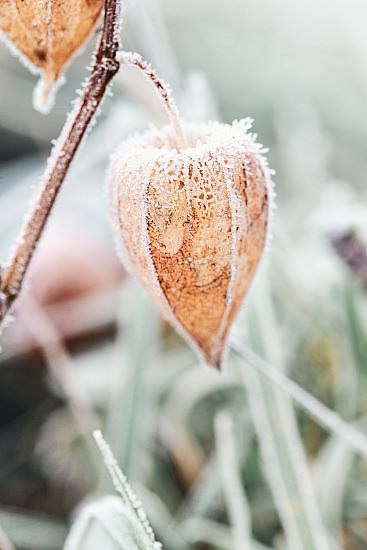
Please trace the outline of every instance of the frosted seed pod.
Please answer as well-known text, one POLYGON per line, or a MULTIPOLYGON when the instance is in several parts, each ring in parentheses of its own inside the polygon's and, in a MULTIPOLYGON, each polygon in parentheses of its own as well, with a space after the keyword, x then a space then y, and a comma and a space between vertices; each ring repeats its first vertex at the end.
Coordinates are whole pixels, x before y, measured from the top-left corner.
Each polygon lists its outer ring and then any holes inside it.
POLYGON ((250 125, 248 119, 230 124, 209 123, 205 125, 183 124, 186 143, 182 149, 177 149, 177 138, 171 126, 130 138, 121 144, 112 158, 108 178, 108 183, 118 246, 132 271, 141 281, 163 314, 186 338, 194 346, 209 365, 220 368, 228 332, 247 292, 264 249, 268 227, 270 180, 261 149, 248 132, 250 125))
POLYGON ((0 38, 2 32, 11 49, 21 54, 22 59, 33 69, 41 73, 42 77, 35 91, 34 102, 36 108, 43 112, 48 112, 51 106, 56 85, 61 82, 62 71, 74 55, 87 41, 96 25, 99 16, 103 8, 103 0, 46 0, 24 0, 20 1, 8 0, 0 0, 0 38))

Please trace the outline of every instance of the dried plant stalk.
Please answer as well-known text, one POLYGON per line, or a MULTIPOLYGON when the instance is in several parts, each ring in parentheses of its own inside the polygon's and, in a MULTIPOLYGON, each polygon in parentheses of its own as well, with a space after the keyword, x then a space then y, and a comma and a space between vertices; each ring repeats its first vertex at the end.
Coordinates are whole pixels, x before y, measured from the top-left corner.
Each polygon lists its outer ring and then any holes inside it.
POLYGON ((58 194, 64 181, 76 152, 80 145, 84 136, 92 121, 103 98, 109 83, 119 69, 119 63, 116 57, 119 47, 120 11, 120 0, 105 0, 105 13, 102 33, 89 78, 84 89, 81 99, 77 101, 73 110, 49 159, 46 170, 42 178, 39 193, 31 207, 30 211, 18 239, 14 250, 7 264, 0 273, 0 326, 8 312, 21 290, 28 267, 58 194))
POLYGON ((204 125, 187 124, 183 126, 185 139, 183 147, 180 134, 170 126, 160 131, 152 130, 141 136, 130 138, 119 147, 112 160, 108 180, 117 233, 117 240, 127 264, 140 279, 162 312, 200 353, 206 363, 217 368, 221 366, 227 334, 247 292, 264 249, 268 227, 270 182, 268 169, 260 147, 248 132, 252 122, 246 120, 227 125, 216 123, 204 125))

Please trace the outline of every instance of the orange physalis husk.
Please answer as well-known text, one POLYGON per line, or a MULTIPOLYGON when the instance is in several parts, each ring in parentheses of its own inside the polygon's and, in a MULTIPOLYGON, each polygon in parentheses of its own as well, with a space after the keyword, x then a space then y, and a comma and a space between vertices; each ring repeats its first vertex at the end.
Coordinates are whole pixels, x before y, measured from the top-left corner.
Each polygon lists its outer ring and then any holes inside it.
POLYGON ((59 81, 63 70, 74 54, 88 39, 95 26, 104 4, 102 0, 0 0, 0 29, 10 47, 21 53, 23 58, 31 68, 41 73, 42 77, 35 91, 35 105, 40 111, 47 112, 52 101, 52 92, 55 88, 55 84, 59 81))
POLYGON ((151 131, 123 142, 113 156, 108 176, 108 185, 116 230, 117 241, 126 263, 142 283, 163 314, 199 353, 206 363, 217 368, 221 367, 228 332, 248 291, 266 243, 268 231, 269 207, 272 191, 271 180, 262 148, 248 132, 252 121, 242 120, 231 125, 216 123, 183 125, 187 145, 178 150, 176 138, 171 127, 151 131))

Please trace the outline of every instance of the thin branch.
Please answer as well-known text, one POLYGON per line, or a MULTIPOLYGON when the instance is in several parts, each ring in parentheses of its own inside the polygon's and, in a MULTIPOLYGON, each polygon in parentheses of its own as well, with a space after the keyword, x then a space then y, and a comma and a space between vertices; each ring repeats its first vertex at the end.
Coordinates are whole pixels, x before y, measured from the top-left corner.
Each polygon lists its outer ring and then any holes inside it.
POLYGON ((119 37, 120 25, 120 0, 105 0, 104 22, 101 36, 90 74, 81 97, 76 103, 49 158, 45 172, 41 180, 39 193, 32 205, 8 262, 2 269, 0 273, 0 327, 21 290, 28 268, 60 190, 69 170, 70 166, 81 143, 96 114, 110 82, 118 71, 120 65, 117 56, 120 45, 119 37))
POLYGON ((139 54, 130 52, 120 51, 117 58, 121 63, 134 66, 141 70, 146 78, 154 85, 156 90, 166 109, 170 121, 175 131, 177 139, 177 148, 179 149, 187 146, 187 142, 181 119, 174 99, 171 93, 169 86, 159 77, 150 64, 145 61, 139 54))
POLYGON ((367 437, 352 425, 343 420, 340 416, 331 410, 321 402, 285 375, 262 359, 256 354, 234 338, 232 338, 230 342, 231 347, 234 352, 246 361, 248 365, 255 369, 286 393, 320 425, 329 431, 335 434, 348 443, 357 451, 367 458, 367 437))

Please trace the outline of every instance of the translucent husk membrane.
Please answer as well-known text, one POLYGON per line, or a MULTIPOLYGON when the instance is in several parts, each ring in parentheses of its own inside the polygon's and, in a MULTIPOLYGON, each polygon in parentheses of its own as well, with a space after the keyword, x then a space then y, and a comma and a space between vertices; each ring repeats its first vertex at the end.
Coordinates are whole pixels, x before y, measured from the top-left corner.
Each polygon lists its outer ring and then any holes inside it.
POLYGON ((0 12, 0 39, 4 38, 11 51, 20 57, 24 64, 33 72, 40 73, 41 77, 34 93, 34 107, 44 113, 48 113, 53 105, 54 97, 57 89, 64 81, 63 72, 74 57, 89 39, 96 25, 102 11, 104 4, 103 0, 64 0, 60 2, 53 0, 47 2, 2 0, 0 12))
POLYGON ((125 263, 141 281, 163 314, 186 338, 208 365, 221 367, 225 343, 229 329, 249 288, 266 243, 271 192, 270 178, 262 148, 248 132, 252 121, 244 120, 230 124, 210 123, 206 124, 183 124, 188 147, 177 150, 177 138, 170 126, 160 130, 153 129, 122 142, 113 156, 108 177, 108 182, 115 223, 117 242, 125 263))

